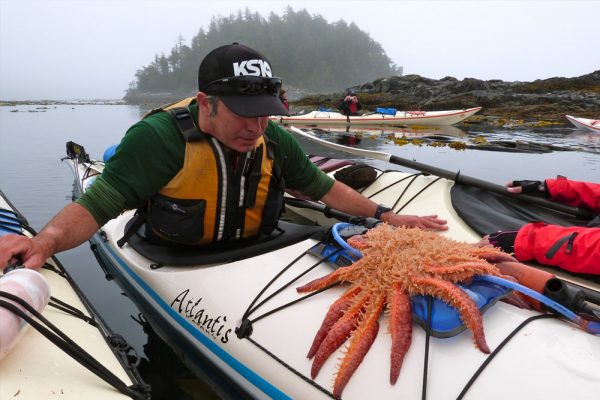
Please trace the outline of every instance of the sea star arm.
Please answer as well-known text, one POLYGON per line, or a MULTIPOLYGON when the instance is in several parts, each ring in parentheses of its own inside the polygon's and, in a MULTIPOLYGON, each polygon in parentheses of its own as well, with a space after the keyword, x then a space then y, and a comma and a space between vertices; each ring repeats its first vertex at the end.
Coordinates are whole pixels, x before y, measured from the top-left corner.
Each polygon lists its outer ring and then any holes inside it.
POLYGON ((376 337, 379 329, 378 319, 383 309, 387 297, 382 293, 373 297, 369 304, 366 312, 362 317, 356 330, 352 336, 351 342, 339 368, 334 385, 333 393, 335 397, 341 397, 342 391, 370 348, 376 337))
POLYGON ((311 359, 312 358, 332 327, 343 315, 346 310, 352 303, 353 298, 360 292, 361 288, 355 285, 349 288, 342 296, 331 305, 321 325, 321 326, 314 339, 311 347, 308 353, 307 358, 311 359))
POLYGON ((330 355, 342 345, 356 328, 361 312, 368 302, 369 297, 369 293, 363 292, 354 297, 350 306, 343 315, 331 328, 316 351, 311 370, 311 377, 314 379, 330 355))
POLYGON ((464 262, 450 266, 441 266, 430 269, 433 275, 442 279, 454 282, 461 282, 469 279, 476 275, 486 275, 500 276, 500 272, 495 266, 483 261, 472 261, 468 262, 464 262))
POLYGON ((304 285, 297 288, 296 290, 301 293, 308 292, 312 292, 326 287, 336 283, 343 282, 355 269, 360 268, 361 260, 358 261, 348 266, 339 268, 331 273, 320 278, 318 278, 304 285))
POLYGON ((410 347, 412 339, 412 319, 410 298, 406 293, 402 291, 400 284, 395 284, 393 289, 389 306, 389 323, 392 342, 391 355, 390 383, 395 384, 398 379, 404 357, 410 347))

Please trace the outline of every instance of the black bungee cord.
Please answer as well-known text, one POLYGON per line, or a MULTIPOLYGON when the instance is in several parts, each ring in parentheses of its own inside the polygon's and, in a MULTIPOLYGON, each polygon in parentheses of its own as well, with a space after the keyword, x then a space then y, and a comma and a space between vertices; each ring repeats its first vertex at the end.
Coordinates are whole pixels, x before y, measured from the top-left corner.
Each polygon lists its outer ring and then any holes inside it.
MULTIPOLYGON (((539 319, 554 318, 558 318, 552 314, 542 314, 527 318, 511 332, 506 337, 489 355, 474 373, 467 383, 466 383, 456 400, 462 400, 468 391, 483 371, 515 335, 524 327, 531 322, 539 319)), ((429 346, 431 334, 432 310, 433 298, 428 295, 427 311, 428 312, 425 331, 426 335, 424 354, 422 389, 422 394, 421 399, 426 400, 427 396, 428 369, 429 359, 429 346)))
POLYGON ((128 386, 108 369, 100 363, 53 324, 44 317, 28 303, 21 298, 8 292, 0 291, 0 298, 5 298, 14 302, 27 310, 34 318, 29 315, 16 305, 6 300, 0 299, 0 307, 4 307, 24 320, 54 344, 75 360, 122 393, 136 400, 149 400, 149 388, 144 384, 136 384, 128 386), (42 322, 35 321, 35 318, 42 322))
POLYGON ((475 372, 471 378, 464 387, 458 396, 456 400, 461 400, 466 394, 475 381, 487 366, 495 357, 500 351, 521 329, 531 322, 540 319, 553 318, 557 318, 557 316, 552 314, 542 314, 533 316, 526 319, 519 325, 509 334, 505 338, 484 361, 481 365, 475 372))
MULTIPOLYGON (((253 330, 252 324, 270 315, 320 293, 339 284, 334 284, 306 295, 270 310, 250 320, 249 316, 268 301, 329 258, 341 252, 341 248, 321 258, 314 264, 299 274, 281 287, 259 302, 259 300, 265 292, 281 275, 287 271, 304 256, 307 255, 314 246, 313 245, 292 261, 265 285, 253 300, 244 314, 240 326, 235 329, 236 334, 238 338, 247 340, 284 367, 303 380, 323 393, 332 398, 336 398, 333 393, 318 384, 313 380, 294 368, 279 357, 257 342, 251 337, 253 330)), ((315 246, 321 245, 325 241, 319 241, 315 246)))
MULTIPOLYGON (((109 370, 42 315, 23 299, 11 293, 0 291, 0 306, 5 308, 24 320, 64 352, 120 392, 136 400, 150 400, 151 387, 144 382, 132 363, 139 362, 138 358, 128 365, 129 371, 133 376, 134 385, 128 386, 109 370), (31 315, 19 308, 16 303, 28 311, 31 315), (41 323, 33 319, 38 318, 41 323)), ((80 319, 99 329, 100 325, 93 316, 89 317, 80 310, 56 298, 51 296, 48 305, 80 319)), ((45 263, 42 268, 51 271, 72 282, 70 277, 64 269, 56 267, 51 264, 45 263)), ((21 229, 15 233, 24 236, 23 230, 35 235, 35 230, 28 225, 23 216, 19 221, 21 229)), ((101 329, 101 334, 108 339, 113 347, 117 348, 118 340, 118 335, 109 336, 101 329)), ((20 267, 18 266, 20 259, 5 268, 4 273, 20 267)), ((81 295, 78 287, 74 285, 73 289, 81 295)), ((12 210, 6 210, 17 216, 12 210)), ((122 346, 116 350, 121 351, 122 346)))
POLYGON ((433 300, 433 296, 428 296, 427 309, 427 313, 426 330, 425 328, 426 334, 425 346, 424 357, 423 376, 422 385, 422 400, 426 400, 427 394, 428 365, 429 357, 429 346, 431 334, 432 312, 433 300))

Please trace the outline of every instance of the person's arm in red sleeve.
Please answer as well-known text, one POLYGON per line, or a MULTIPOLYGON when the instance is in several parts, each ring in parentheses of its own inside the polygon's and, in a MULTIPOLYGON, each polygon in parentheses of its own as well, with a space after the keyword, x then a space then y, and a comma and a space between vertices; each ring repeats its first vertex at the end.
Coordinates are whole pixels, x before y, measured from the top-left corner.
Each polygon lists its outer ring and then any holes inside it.
POLYGON ((557 179, 545 179, 547 188, 552 200, 576 207, 584 206, 596 213, 600 213, 600 184, 585 182, 570 180, 564 177, 558 177, 557 179))

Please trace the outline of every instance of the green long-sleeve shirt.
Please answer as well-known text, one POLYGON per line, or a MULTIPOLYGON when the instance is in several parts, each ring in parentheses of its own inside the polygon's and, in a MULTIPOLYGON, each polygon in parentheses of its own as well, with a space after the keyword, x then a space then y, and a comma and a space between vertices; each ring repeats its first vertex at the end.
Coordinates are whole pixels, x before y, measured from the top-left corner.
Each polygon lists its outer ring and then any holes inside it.
MULTIPOLYGON (((171 180, 183 167, 185 152, 185 142, 176 124, 167 112, 159 112, 141 120, 129 128, 115 153, 106 164, 103 173, 77 202, 88 210, 100 226, 117 216, 125 210, 140 207, 171 180)), ((270 121, 265 132, 269 139, 277 143, 275 159, 282 171, 287 189, 297 190, 314 199, 319 199, 331 189, 334 181, 312 164, 296 140, 289 132, 270 121)), ((193 117, 197 121, 198 110, 196 103, 189 106, 193 117)))

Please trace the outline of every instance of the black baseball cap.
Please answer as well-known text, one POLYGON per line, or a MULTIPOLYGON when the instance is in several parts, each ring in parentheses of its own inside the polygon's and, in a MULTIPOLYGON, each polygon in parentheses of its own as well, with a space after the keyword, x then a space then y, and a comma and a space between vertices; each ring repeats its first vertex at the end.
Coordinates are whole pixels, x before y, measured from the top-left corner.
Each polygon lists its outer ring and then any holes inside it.
POLYGON ((204 58, 199 67, 198 78, 198 90, 211 95, 217 95, 230 110, 236 114, 245 117, 254 117, 276 115, 290 115, 278 97, 281 86, 281 79, 273 76, 270 64, 266 58, 260 52, 239 43, 234 43, 229 45, 222 46, 213 50, 204 58))

